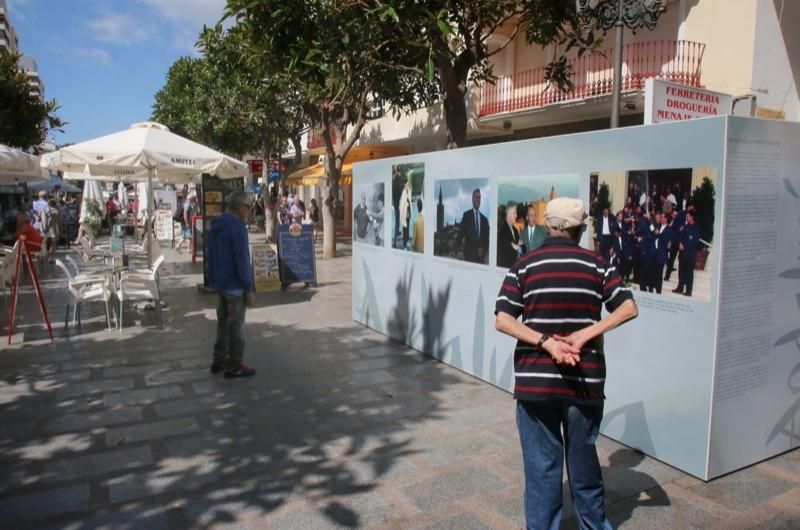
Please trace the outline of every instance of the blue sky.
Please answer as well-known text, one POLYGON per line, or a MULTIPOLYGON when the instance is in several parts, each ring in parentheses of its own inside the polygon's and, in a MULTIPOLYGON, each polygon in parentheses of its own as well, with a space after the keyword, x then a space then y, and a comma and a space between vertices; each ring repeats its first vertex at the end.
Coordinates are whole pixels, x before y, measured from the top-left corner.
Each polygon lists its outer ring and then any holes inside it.
POLYGON ((579 178, 578 174, 554 174, 548 175, 501 177, 498 182, 499 204, 506 204, 510 201, 519 202, 526 202, 542 199, 549 200, 551 187, 555 188, 557 196, 578 198, 579 178))
POLYGON ((163 86, 168 68, 181 56, 196 54, 194 44, 203 24, 213 25, 222 15, 226 0, 8 0, 11 22, 17 29, 22 53, 32 55, 36 59, 48 99, 55 98, 62 107, 58 114, 68 123, 64 134, 54 133, 53 140, 59 144, 82 141, 128 128, 132 123, 149 119, 154 93, 163 86))

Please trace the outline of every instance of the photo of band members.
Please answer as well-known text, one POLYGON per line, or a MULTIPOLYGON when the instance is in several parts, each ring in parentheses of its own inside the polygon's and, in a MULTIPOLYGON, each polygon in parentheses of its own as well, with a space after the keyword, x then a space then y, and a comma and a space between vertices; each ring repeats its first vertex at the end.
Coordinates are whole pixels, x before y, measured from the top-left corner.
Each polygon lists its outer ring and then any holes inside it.
POLYGON ((510 268, 519 256, 537 249, 547 236, 544 219, 547 202, 557 197, 578 197, 579 178, 578 174, 559 174, 553 175, 510 177, 498 178, 498 200, 497 267, 510 268))
POLYGON ((710 253, 713 252, 716 172, 714 167, 598 172, 590 174, 590 211, 593 219, 589 245, 616 267, 626 283, 641 291, 710 301, 712 266, 707 265, 710 253))

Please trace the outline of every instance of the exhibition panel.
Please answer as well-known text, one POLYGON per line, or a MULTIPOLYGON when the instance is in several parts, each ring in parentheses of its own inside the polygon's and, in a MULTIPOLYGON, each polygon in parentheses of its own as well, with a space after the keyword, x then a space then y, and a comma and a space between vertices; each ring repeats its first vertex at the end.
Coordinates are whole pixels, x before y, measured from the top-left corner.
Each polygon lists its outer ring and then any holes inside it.
MULTIPOLYGON (((609 257, 616 256, 608 231, 618 225, 593 206, 604 203, 613 214, 639 201, 646 211, 656 191, 683 213, 692 202, 693 224, 686 233, 688 250, 660 262, 657 281, 647 284, 635 275, 627 278, 641 312, 637 320, 605 336, 608 373, 602 433, 705 480, 742 466, 798 444, 798 435, 781 435, 767 445, 768 430, 763 434, 765 451, 728 449, 736 440, 719 440, 716 431, 732 436, 735 420, 717 422, 721 393, 714 394, 714 384, 731 386, 738 376, 721 375, 739 360, 717 360, 717 342, 728 344, 718 324, 720 317, 720 265, 730 228, 739 235, 772 230, 771 226, 741 228, 723 220, 723 200, 728 197, 725 152, 732 152, 728 131, 758 127, 781 136, 798 130, 795 125, 722 117, 545 138, 365 162, 354 166, 354 186, 363 190, 365 203, 352 215, 363 224, 353 246, 353 319, 484 380, 508 390, 513 386, 513 339, 494 331, 495 298, 510 262, 541 243, 544 205, 555 196, 574 196, 592 205, 596 228, 583 237, 582 245, 609 257)), ((785 394, 800 386, 798 375, 786 385, 790 365, 774 376, 771 372, 754 378, 767 387, 782 386, 784 392, 773 396, 785 410, 794 402, 785 394)), ((774 344, 777 332, 790 333, 788 318, 798 319, 796 302, 790 317, 774 311, 770 339, 774 344)), ((761 164, 779 165, 763 177, 784 187, 777 175, 784 166, 766 157, 748 166, 751 174, 761 174, 761 164)), ((780 199, 788 205, 784 216, 797 222, 800 202, 787 192, 780 199)), ((798 168, 795 152, 782 154, 798 168)), ((720 405, 728 415, 725 402, 739 399, 731 393, 720 405)), ((795 343, 780 346, 788 357, 795 343)), ((782 149, 787 152, 791 137, 785 138, 782 149)), ((657 222, 647 224, 658 235, 657 222)), ((785 245, 796 252, 797 241, 785 245)))

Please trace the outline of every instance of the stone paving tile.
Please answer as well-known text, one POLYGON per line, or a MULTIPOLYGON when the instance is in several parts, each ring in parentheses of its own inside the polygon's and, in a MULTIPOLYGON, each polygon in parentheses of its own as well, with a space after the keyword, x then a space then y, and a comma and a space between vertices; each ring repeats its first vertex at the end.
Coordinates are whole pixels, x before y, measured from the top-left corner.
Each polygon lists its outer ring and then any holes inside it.
POLYGON ((75 512, 83 511, 88 508, 90 492, 89 485, 84 483, 75 485, 24 494, 0 499, 0 527, 9 529, 29 524, 35 520, 75 512))
POLYGON ((147 373, 144 378, 147 385, 159 385, 169 383, 177 383, 209 378, 210 374, 208 369, 196 370, 170 371, 147 373))
POLYGON ((62 432, 86 430, 94 428, 126 423, 130 423, 142 420, 142 413, 140 408, 136 407, 123 407, 86 413, 61 416, 53 419, 45 424, 48 429, 53 432, 62 432))
POLYGON ((424 453, 425 458, 434 465, 447 465, 464 460, 482 457, 505 450, 510 448, 507 443, 491 433, 485 432, 476 432, 453 438, 440 440, 438 444, 424 453))
POLYGON ((153 462, 152 454, 150 448, 145 446, 140 446, 70 458, 64 458, 48 461, 43 468, 44 474, 49 481, 65 481, 95 475, 102 475, 107 473, 131 469, 148 465, 153 462))
POLYGON ((87 382, 75 384, 63 387, 56 390, 56 398, 61 399, 88 394, 104 393, 132 389, 134 384, 130 378, 122 378, 120 379, 113 379, 87 382))
POLYGON ((415 527, 414 530, 492 530, 492 527, 485 522, 476 515, 472 513, 462 513, 433 523, 415 527))
POLYGON ((462 501, 481 494, 491 494, 507 486, 502 480, 484 467, 470 466, 455 472, 439 475, 433 478, 423 480, 401 488, 400 492, 407 497, 422 511, 429 511, 457 501, 462 501))
POLYGON ((158 401, 184 397, 183 392, 179 386, 160 386, 158 387, 132 390, 118 393, 106 394, 103 398, 106 407, 112 407, 120 405, 144 405, 158 401))
POLYGON ((800 450, 795 449, 795 450, 785 453, 769 460, 770 464, 778 466, 785 470, 800 476, 800 450))
POLYGON ((171 529, 165 509, 159 505, 142 507, 138 504, 115 506, 111 513, 104 513, 91 515, 72 522, 63 522, 47 527, 43 530, 164 530, 171 529))
POLYGON ((141 424, 133 426, 110 429, 106 434, 106 441, 107 445, 112 446, 119 445, 123 443, 131 443, 146 440, 163 438, 168 436, 186 434, 199 431, 199 426, 194 418, 181 418, 172 420, 141 424))
POLYGON ((629 448, 621 448, 612 453, 609 458, 611 464, 603 467, 603 474, 606 487, 606 496, 610 502, 625 498, 656 487, 660 484, 670 482, 684 476, 683 472, 655 460, 646 458, 643 453, 629 448))
POLYGON ((758 505, 793 488, 794 484, 782 480, 771 476, 755 467, 750 467, 714 480, 688 489, 694 493, 710 500, 728 509, 742 512, 749 510, 758 505))
POLYGON ((130 376, 142 374, 148 374, 171 369, 169 363, 146 363, 148 364, 143 364, 127 366, 111 366, 103 369, 102 372, 104 378, 109 378, 130 376))
POLYGON ((336 500, 332 500, 318 507, 312 507, 291 512, 285 515, 275 517, 270 519, 269 526, 277 530, 306 530, 310 529, 321 530, 345 528, 366 528, 387 522, 396 516, 396 512, 378 492, 367 492, 362 494, 339 496, 336 500))
MULTIPOLYGON (((719 523, 720 519, 713 514, 695 505, 678 498, 670 498, 661 491, 646 492, 637 498, 629 498, 607 506, 607 516, 615 528, 624 529, 657 529, 669 530, 681 528, 709 528, 719 523)), ((568 528, 576 528, 576 523, 573 518, 568 528)))
POLYGON ((50 435, 40 439, 28 440, 11 450, 11 453, 22 460, 29 461, 45 461, 58 456, 62 456, 66 454, 76 454, 89 449, 92 447, 92 440, 91 436, 85 433, 69 433, 71 434, 50 435))
POLYGON ((200 457, 192 459, 171 459, 161 462, 158 470, 134 473, 113 478, 106 482, 109 489, 109 496, 112 503, 129 501, 161 494, 168 491, 193 490, 217 481, 222 477, 219 464, 213 461, 209 461, 200 457))

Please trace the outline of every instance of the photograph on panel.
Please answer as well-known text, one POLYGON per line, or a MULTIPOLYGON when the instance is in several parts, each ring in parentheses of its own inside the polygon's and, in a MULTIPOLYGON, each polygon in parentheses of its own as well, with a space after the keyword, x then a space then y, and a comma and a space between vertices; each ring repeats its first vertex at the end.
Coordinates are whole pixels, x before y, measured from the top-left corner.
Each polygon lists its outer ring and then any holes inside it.
POLYGON ((353 242, 364 243, 377 246, 382 246, 384 237, 384 183, 360 183, 355 186, 355 191, 357 202, 353 210, 353 242))
POLYGON ((449 257, 473 263, 488 264, 490 235, 490 213, 491 203, 489 179, 437 180, 434 187, 436 202, 436 229, 434 235, 434 255, 442 257, 449 257))
POLYGON ((392 242, 392 248, 422 253, 424 252, 424 217, 423 210, 425 170, 423 162, 392 165, 392 201, 393 221, 391 234, 392 242))
POLYGON ((714 166, 670 169, 593 172, 590 176, 590 211, 593 221, 589 236, 589 246, 617 268, 625 283, 642 291, 672 296, 711 301, 712 272, 710 257, 718 248, 714 243, 715 200, 717 181, 717 170, 714 166))
POLYGON ((550 175, 504 177, 498 178, 497 253, 497 267, 510 268, 519 257, 538 248, 547 236, 544 220, 545 209, 548 202, 557 197, 566 197, 579 198, 579 174, 556 174, 550 175))

